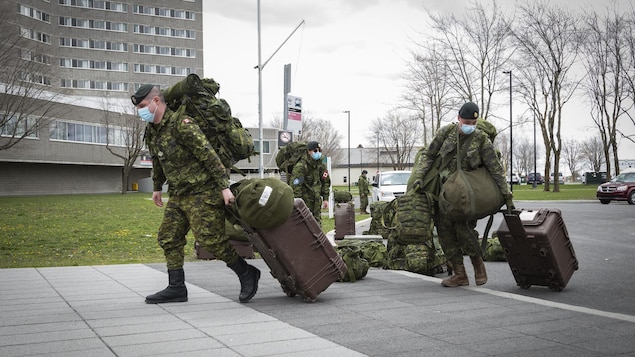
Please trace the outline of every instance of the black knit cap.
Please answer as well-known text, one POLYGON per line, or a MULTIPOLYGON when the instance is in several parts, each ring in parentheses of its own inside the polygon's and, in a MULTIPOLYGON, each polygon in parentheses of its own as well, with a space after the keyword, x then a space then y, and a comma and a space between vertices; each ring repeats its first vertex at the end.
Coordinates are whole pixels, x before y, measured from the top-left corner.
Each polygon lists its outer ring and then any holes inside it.
POLYGON ((362 173, 362 174, 366 174, 369 172, 367 170, 363 170, 362 173))
POLYGON ((478 105, 472 102, 467 102, 460 108, 459 112, 459 116, 464 119, 471 120, 473 120, 478 119, 479 115, 479 110, 478 105))
POLYGON ((321 148, 319 143, 316 141, 310 141, 307 146, 308 150, 314 150, 320 148, 321 148))
POLYGON ((154 85, 150 84, 146 84, 144 85, 143 85, 137 90, 135 94, 131 96, 131 100, 133 104, 133 105, 137 106, 150 92, 154 87, 154 85))

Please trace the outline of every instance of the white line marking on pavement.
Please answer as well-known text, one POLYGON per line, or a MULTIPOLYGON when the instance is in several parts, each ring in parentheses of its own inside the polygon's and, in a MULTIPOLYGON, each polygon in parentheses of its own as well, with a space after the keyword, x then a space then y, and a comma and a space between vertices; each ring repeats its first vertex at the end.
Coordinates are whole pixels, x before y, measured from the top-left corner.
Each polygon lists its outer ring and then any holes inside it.
MULTIPOLYGON (((497 291, 482 287, 475 287, 465 286, 461 288, 510 299, 532 303, 545 306, 594 315, 630 322, 635 322, 635 316, 631 315, 610 312, 589 308, 572 305, 535 298, 506 292, 497 291)), ((440 283, 442 279, 438 278, 405 271, 395 270, 393 272, 415 278, 431 282, 440 283)))

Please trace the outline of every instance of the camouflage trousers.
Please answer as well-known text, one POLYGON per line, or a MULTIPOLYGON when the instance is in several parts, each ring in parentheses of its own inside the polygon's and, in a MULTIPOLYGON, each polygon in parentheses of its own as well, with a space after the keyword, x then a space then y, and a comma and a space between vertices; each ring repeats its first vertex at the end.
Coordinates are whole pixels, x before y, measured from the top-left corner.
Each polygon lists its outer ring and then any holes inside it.
POLYGON ((320 225, 321 225, 321 214, 322 206, 323 200, 322 202, 321 196, 313 196, 311 197, 301 197, 304 201, 307 207, 312 213, 315 218, 320 225))
POLYGON ((158 242, 164 252, 168 269, 179 269, 183 267, 184 261, 184 248, 187 242, 185 237, 191 228, 196 241, 219 259, 228 264, 233 264, 240 258, 225 234, 225 211, 222 196, 218 193, 200 193, 191 195, 177 196, 171 196, 166 206, 163 219, 158 232, 158 242))
POLYGON ((442 214, 437 214, 434 219, 440 243, 446 258, 449 262, 455 266, 463 264, 463 255, 476 256, 481 255, 480 248, 474 241, 473 237, 477 237, 478 233, 475 229, 477 221, 465 221, 459 222, 451 221, 442 214))
POLYGON ((360 209, 365 212, 368 205, 368 195, 361 195, 360 193, 360 209))

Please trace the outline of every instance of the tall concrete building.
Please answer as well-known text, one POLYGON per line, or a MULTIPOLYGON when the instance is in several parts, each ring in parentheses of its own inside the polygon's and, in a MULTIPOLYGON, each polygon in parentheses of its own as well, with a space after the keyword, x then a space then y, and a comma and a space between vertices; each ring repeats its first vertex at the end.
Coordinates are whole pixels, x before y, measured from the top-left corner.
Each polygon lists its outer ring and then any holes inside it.
POLYGON ((203 78, 203 25, 202 0, 143 0, 133 1, 73 0, 4 0, 1 5, 0 49, 10 48, 3 56, 0 98, 0 136, 0 195, 28 194, 118 192, 126 185, 128 190, 139 180, 150 176, 151 164, 142 156, 136 160, 128 182, 122 183, 122 172, 127 143, 124 135, 130 125, 139 125, 129 98, 142 84, 153 83, 165 88, 194 72, 203 78), (21 98, 23 87, 29 87, 31 98, 21 98), (7 62, 16 63, 15 67, 4 66, 7 62), (15 106, 24 99, 29 103, 15 106), (39 120, 42 124, 28 127, 39 120), (24 138, 15 142, 21 134, 24 138), (8 83, 18 82, 17 86, 8 83))

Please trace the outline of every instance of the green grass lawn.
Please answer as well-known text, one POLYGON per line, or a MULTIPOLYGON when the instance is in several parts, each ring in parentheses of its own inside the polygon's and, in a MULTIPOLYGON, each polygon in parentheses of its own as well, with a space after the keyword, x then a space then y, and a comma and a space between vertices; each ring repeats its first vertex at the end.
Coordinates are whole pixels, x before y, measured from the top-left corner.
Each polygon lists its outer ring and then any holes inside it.
MULTIPOLYGON (((147 193, 130 193, 125 195, 117 194, 33 196, 25 197, 0 197, 0 268, 65 266, 164 262, 163 252, 156 242, 156 234, 163 215, 163 209, 155 207, 147 193)), ((526 185, 514 186, 514 200, 560 200, 595 199, 595 186, 573 185, 561 185, 561 192, 544 192, 541 185, 535 190, 526 185)), ((195 261, 193 237, 189 234, 186 260, 195 261)), ((326 233, 334 228, 334 220, 323 216, 322 227, 326 233)), ((357 220, 368 218, 368 215, 356 215, 357 220)), ((347 190, 349 186, 337 186, 336 190, 347 190)), ((357 188, 352 186, 353 195, 358 195, 357 188)))

